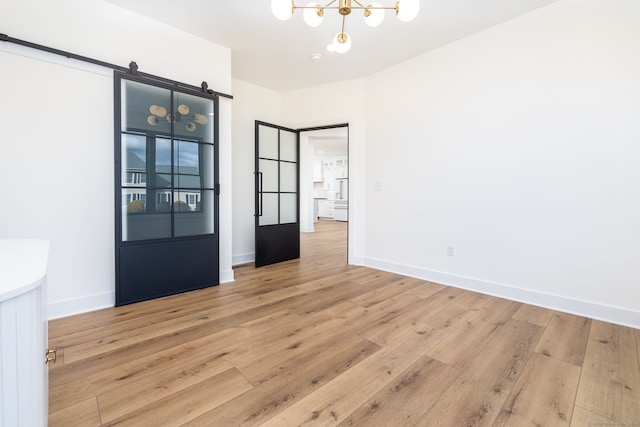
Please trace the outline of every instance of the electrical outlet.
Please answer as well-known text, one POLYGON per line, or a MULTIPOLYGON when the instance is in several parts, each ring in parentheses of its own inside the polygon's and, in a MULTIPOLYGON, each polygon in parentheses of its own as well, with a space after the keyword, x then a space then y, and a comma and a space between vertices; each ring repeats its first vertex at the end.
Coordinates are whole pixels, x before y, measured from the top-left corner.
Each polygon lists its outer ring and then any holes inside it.
POLYGON ((455 246, 450 244, 448 245, 447 246, 447 256, 455 256, 455 246))

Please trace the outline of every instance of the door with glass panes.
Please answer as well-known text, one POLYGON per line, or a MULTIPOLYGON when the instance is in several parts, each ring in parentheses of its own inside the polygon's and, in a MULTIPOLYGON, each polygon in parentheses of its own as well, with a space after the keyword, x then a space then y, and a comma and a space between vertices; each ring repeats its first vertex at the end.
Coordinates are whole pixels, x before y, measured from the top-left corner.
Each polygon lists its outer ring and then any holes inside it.
POLYGON ((116 306, 219 284, 217 134, 217 97, 206 93, 181 91, 124 73, 116 73, 116 80, 116 163, 115 171, 116 185, 116 306))
POLYGON ((259 267, 300 257, 299 190, 299 136, 297 131, 272 124, 256 121, 255 126, 255 235, 256 255, 255 266, 259 267))

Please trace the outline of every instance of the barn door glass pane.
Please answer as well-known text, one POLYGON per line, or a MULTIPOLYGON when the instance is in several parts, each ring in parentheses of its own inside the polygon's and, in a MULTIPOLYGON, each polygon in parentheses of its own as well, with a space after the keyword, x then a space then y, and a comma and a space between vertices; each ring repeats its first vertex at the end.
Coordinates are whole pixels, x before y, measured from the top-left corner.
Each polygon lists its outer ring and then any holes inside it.
POLYGON ((213 100, 123 79, 121 85, 121 167, 122 241, 131 241, 211 234, 215 231, 215 175, 214 140, 215 136, 214 105, 213 100))

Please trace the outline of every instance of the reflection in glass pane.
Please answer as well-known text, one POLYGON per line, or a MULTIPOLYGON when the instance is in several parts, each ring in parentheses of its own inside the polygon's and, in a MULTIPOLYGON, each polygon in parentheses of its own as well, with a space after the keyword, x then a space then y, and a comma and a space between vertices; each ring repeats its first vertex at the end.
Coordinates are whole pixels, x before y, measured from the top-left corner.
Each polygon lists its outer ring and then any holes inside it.
POLYGON ((259 157, 263 158, 278 159, 278 129, 264 126, 259 126, 259 157))
POLYGON ((280 197, 281 202, 280 209, 280 224, 293 223, 297 222, 297 194, 281 194, 280 197))
POLYGON ((158 188, 171 188, 171 175, 169 174, 156 174, 155 178, 155 182, 154 186, 158 188))
POLYGON ((145 190, 131 189, 122 189, 122 241, 130 241, 165 238, 171 237, 171 217, 170 213, 155 213, 149 210, 148 199, 145 190))
POLYGON ((171 212, 172 199, 173 199, 171 190, 156 190, 155 193, 155 212, 160 213, 166 213, 171 212))
POLYGON ((175 191, 174 195, 174 199, 173 206, 175 212, 192 212, 201 210, 202 192, 199 190, 195 190, 181 189, 175 191))
POLYGON ((262 203, 261 210, 262 214, 259 218, 259 226, 267 225, 271 225, 278 224, 278 194, 267 193, 269 194, 262 194, 261 197, 262 203))
POLYGON ((201 188, 200 176, 195 175, 175 175, 175 183, 176 187, 185 188, 201 188))
POLYGON ((281 173, 280 176, 280 191, 287 192, 297 192, 297 164, 294 163, 280 162, 281 173))
POLYGON ((126 80, 122 80, 122 105, 127 105, 122 110, 122 131, 139 131, 169 134, 171 129, 171 92, 166 89, 159 88, 136 82, 126 80))
POLYGON ((280 133, 280 160, 284 160, 288 161, 297 162, 297 134, 289 131, 281 130, 280 133))
POLYGON ((207 144, 201 144, 202 155, 201 162, 201 186, 208 188, 214 188, 214 146, 207 144))
POLYGON ((121 159, 122 167, 121 169, 122 173, 121 184, 127 186, 145 186, 147 181, 146 168, 146 137, 139 135, 123 134, 122 139, 121 159))
POLYGON ((258 178, 262 181, 261 183, 262 187, 259 187, 260 191, 264 191, 273 192, 278 191, 278 161, 272 160, 267 160, 259 159, 259 171, 263 174, 258 178))
POLYGON ((175 171, 176 173, 197 175, 199 174, 199 156, 198 143, 183 141, 176 141, 175 146, 175 154, 174 159, 175 171))
POLYGON ((175 92, 174 95, 174 105, 173 109, 175 114, 174 127, 175 136, 191 139, 195 141, 213 142, 214 136, 213 101, 208 99, 202 98, 196 96, 175 92))
POLYGON ((156 166, 156 172, 161 173, 171 173, 171 140, 164 138, 156 138, 155 162, 156 166))
POLYGON ((122 206, 126 213, 131 214, 144 213, 147 209, 146 205, 147 197, 147 190, 144 188, 127 188, 122 190, 122 206))
MULTIPOLYGON (((122 233, 124 241, 165 238, 214 233, 215 175, 214 143, 215 133, 215 104, 213 100, 123 79, 121 89, 122 102, 121 165, 122 233)), ((277 186, 277 174, 272 178, 277 186)))
POLYGON ((188 236, 214 233, 214 194, 213 190, 192 191, 186 190, 180 190, 175 193, 176 201, 174 205, 175 214, 174 218, 175 236, 188 236))

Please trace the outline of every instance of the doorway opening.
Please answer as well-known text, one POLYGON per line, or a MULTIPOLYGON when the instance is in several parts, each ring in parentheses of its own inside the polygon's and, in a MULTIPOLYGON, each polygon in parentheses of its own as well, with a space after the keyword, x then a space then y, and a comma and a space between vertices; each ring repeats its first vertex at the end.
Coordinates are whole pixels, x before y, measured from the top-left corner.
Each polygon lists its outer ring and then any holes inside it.
POLYGON ((349 130, 348 123, 300 130, 300 225, 302 245, 301 256, 314 251, 305 251, 305 242, 309 245, 329 245, 335 249, 336 254, 341 254, 339 262, 348 263, 349 192, 350 187, 349 160, 349 130), (313 238, 306 233, 314 233, 313 238))
POLYGON ((348 143, 349 129, 347 124, 298 129, 293 129, 256 120, 255 127, 255 266, 259 267, 300 258, 301 233, 314 233, 319 220, 341 223, 344 230, 344 263, 348 265, 349 177, 348 143), (336 203, 338 212, 336 219, 336 203))

